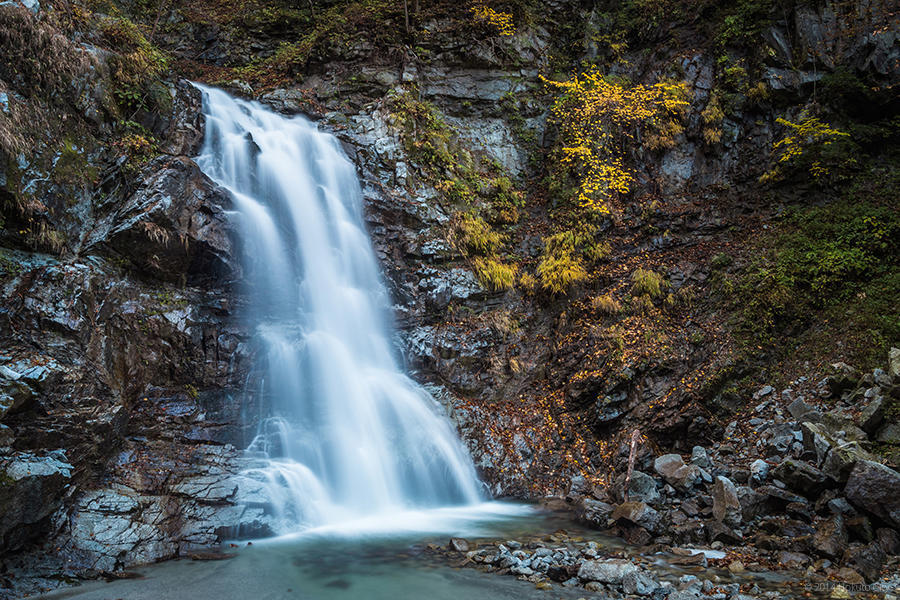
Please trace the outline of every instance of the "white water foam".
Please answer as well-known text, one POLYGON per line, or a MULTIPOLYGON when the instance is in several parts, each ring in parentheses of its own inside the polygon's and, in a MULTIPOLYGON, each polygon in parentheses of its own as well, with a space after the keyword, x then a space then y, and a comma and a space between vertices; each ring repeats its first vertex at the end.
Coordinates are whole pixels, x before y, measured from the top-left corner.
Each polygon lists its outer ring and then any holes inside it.
POLYGON ((471 459, 435 400, 401 370, 389 342, 391 333, 389 301, 362 217, 362 196, 356 172, 335 138, 302 117, 286 118, 256 103, 236 99, 220 90, 201 86, 206 127, 205 142, 197 163, 209 177, 232 192, 244 248, 246 277, 252 303, 248 315, 266 359, 265 394, 271 399, 272 415, 261 422, 258 435, 247 450, 255 465, 243 474, 263 483, 280 534, 323 526, 353 528, 426 526, 427 514, 440 521, 443 515, 422 509, 478 504, 484 501, 471 459))

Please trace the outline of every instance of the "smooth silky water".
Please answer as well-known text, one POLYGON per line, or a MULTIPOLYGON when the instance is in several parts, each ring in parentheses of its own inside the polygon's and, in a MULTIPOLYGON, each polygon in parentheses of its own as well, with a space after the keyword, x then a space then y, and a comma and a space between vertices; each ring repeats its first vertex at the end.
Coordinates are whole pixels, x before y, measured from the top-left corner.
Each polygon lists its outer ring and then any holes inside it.
POLYGON ((361 191, 355 169, 334 137, 302 117, 286 118, 256 103, 238 100, 217 89, 202 87, 207 136, 197 163, 209 177, 232 193, 243 248, 246 289, 251 304, 243 317, 252 329, 266 369, 259 392, 270 407, 247 454, 256 463, 242 474, 264 484, 277 534, 286 534, 320 526, 344 524, 379 515, 386 522, 396 522, 392 515, 412 510, 477 504, 485 501, 471 459, 436 401, 403 372, 393 346, 390 301, 363 220, 361 191))

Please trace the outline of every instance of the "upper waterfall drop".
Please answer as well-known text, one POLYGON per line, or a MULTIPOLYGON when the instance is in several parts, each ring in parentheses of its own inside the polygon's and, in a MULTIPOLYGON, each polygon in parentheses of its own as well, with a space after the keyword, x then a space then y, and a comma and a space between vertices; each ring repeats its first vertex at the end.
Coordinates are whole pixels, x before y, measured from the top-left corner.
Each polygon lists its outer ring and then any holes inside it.
POLYGON ((362 195, 355 170, 336 139, 302 117, 285 118, 256 103, 235 99, 221 90, 201 86, 207 135, 197 163, 208 176, 233 194, 244 250, 251 307, 248 316, 267 361, 263 385, 272 405, 272 416, 264 420, 250 449, 261 457, 258 468, 247 474, 266 483, 269 499, 279 513, 281 532, 406 509, 477 503, 481 500, 480 486, 471 460, 435 399, 402 372, 389 341, 391 331, 389 301, 362 217, 362 195))

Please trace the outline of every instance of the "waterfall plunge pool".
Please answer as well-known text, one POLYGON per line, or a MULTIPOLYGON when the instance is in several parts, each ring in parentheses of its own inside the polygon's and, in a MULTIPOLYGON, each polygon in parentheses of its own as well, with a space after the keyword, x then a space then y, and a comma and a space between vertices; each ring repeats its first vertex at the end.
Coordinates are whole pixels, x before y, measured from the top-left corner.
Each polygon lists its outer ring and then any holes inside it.
POLYGON ((477 549, 501 540, 514 540, 526 545, 533 542, 571 547, 573 542, 596 541, 601 559, 611 554, 623 555, 649 569, 673 590, 689 578, 709 579, 724 584, 756 585, 781 597, 809 597, 800 573, 775 572, 731 574, 724 568, 678 565, 671 555, 639 553, 647 549, 629 546, 623 540, 606 536, 573 522, 567 512, 552 512, 528 505, 489 501, 480 505, 406 512, 365 518, 335 526, 325 526, 275 538, 224 545, 231 558, 224 560, 177 559, 129 571, 137 577, 105 582, 93 581, 40 596, 49 599, 102 600, 408 600, 450 600, 473 599, 510 600, 565 600, 592 597, 612 598, 603 594, 596 596, 581 586, 567 587, 555 582, 547 589, 540 589, 533 583, 510 576, 461 566, 465 556, 437 549, 446 546, 450 537, 463 537, 477 549))

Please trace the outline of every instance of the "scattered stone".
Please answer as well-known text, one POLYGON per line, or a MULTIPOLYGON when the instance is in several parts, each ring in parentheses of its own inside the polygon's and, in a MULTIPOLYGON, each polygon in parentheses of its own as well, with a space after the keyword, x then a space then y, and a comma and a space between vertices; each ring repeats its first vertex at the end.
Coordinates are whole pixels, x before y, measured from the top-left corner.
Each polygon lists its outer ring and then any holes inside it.
POLYGON ((878 396, 871 401, 863 410, 860 415, 857 422, 861 429, 870 435, 874 434, 883 421, 884 417, 884 401, 882 397, 878 396))
MULTIPOLYGON (((632 473, 628 493, 628 499, 631 500, 645 502, 649 504, 654 504, 660 501, 661 497, 657 485, 657 481, 651 476, 635 469, 632 473)), ((627 475, 623 473, 617 478, 613 487, 613 496, 618 501, 624 501, 624 481, 627 475)))
POLYGON ((585 561, 580 567, 577 574, 578 578, 583 581, 591 581, 612 584, 621 584, 625 576, 630 573, 635 573, 639 570, 632 562, 622 559, 612 559, 608 560, 595 560, 585 561))
POLYGON ((900 379, 900 349, 892 347, 889 352, 889 357, 888 372, 893 379, 900 379))
POLYGON ((736 560, 729 563, 727 569, 733 574, 740 574, 745 572, 745 567, 743 562, 736 560))
POLYGON ((602 528, 606 527, 609 516, 613 512, 613 507, 608 503, 588 498, 581 498, 577 505, 576 515, 579 519, 595 526, 602 528))
POLYGON ((861 460, 871 460, 873 457, 867 452, 862 447, 858 442, 848 442, 831 447, 822 465, 823 472, 830 478, 839 483, 845 483, 848 479, 856 463, 861 460))
POLYGON ((848 541, 847 534, 843 518, 839 515, 835 515, 830 518, 819 525, 812 541, 813 548, 821 554, 831 558, 839 558, 843 553, 848 541))
POLYGON ((844 554, 843 560, 844 564, 850 565, 869 582, 873 582, 879 579, 881 571, 886 559, 886 555, 881 545, 876 542, 873 542, 866 545, 848 549, 844 554))
POLYGON ((811 562, 811 558, 805 554, 796 552, 783 551, 778 554, 778 562, 782 567, 790 569, 799 568, 805 566, 811 562))
POLYGON ((692 450, 691 463, 703 469, 708 469, 712 467, 712 464, 707 453, 706 449, 701 446, 694 446, 692 450))
POLYGON ((851 598, 849 593, 846 588, 842 585, 838 584, 832 590, 830 597, 835 600, 843 600, 851 598))
POLYGON ((725 524, 731 527, 738 527, 742 520, 742 507, 734 484, 728 478, 721 476, 717 476, 712 490, 713 502, 713 515, 716 520, 725 524))
POLYGON ((660 586, 648 573, 641 571, 627 572, 623 577, 622 583, 623 593, 631 595, 648 596, 653 594, 660 586))
POLYGON ((769 470, 768 463, 760 458, 751 463, 750 468, 750 480, 756 483, 761 483, 767 479, 769 470))
POLYGON ((788 411, 794 419, 800 422, 821 422, 823 419, 823 415, 818 410, 806 403, 802 397, 797 397, 788 407, 788 411))
POLYGON ((685 491, 689 489, 695 485, 701 477, 700 469, 694 465, 686 465, 680 455, 676 454, 668 454, 657 458, 654 462, 654 469, 660 475, 670 484, 678 490, 685 491))
POLYGON ((877 441, 885 444, 896 445, 900 445, 900 423, 896 422, 887 424, 878 431, 876 438, 877 441))

